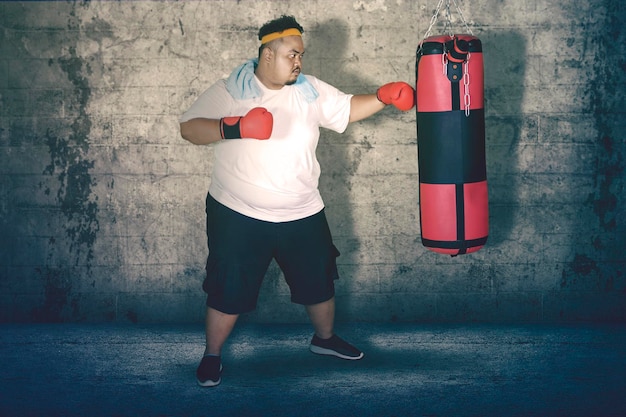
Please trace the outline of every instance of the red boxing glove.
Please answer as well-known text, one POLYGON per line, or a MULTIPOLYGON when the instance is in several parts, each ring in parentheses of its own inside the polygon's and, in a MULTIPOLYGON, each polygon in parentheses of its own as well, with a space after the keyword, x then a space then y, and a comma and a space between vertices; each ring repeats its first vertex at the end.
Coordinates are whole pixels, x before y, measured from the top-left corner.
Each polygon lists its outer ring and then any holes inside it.
POLYGON ((415 106, 416 94, 414 89, 408 84, 404 82, 393 82, 381 86, 377 91, 377 96, 378 100, 387 105, 392 104, 401 111, 407 111, 411 109, 415 106))
POLYGON ((266 108, 258 107, 249 111, 245 116, 237 117, 225 117, 220 120, 220 125, 221 137, 224 139, 234 139, 249 138, 263 140, 267 139, 271 136, 273 125, 273 116, 266 108))

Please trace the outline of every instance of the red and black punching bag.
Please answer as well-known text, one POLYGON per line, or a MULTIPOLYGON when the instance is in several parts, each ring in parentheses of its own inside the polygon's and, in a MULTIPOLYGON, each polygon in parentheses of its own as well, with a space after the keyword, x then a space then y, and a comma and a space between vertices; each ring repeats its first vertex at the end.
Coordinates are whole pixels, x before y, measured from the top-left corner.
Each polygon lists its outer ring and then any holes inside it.
POLYGON ((477 251, 485 245, 488 235, 488 197, 486 171, 484 110, 483 105, 483 58, 481 41, 474 36, 459 34, 427 37, 418 47, 416 60, 417 126, 419 174, 420 217, 422 244, 432 251, 453 256, 477 251))

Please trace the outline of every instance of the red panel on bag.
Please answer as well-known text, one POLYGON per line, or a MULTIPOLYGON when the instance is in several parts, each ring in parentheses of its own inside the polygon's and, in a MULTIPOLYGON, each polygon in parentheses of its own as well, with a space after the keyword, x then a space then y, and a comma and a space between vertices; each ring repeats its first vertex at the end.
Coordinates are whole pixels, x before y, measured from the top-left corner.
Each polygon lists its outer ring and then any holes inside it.
POLYGON ((464 200, 465 222, 465 239, 469 240, 482 238, 488 236, 488 225, 489 215, 487 181, 464 184, 464 200))
POLYGON ((425 239, 452 241, 456 240, 456 205, 455 186, 447 184, 420 184, 420 201, 422 224, 422 235, 425 239))
POLYGON ((452 107, 451 100, 451 84, 443 72, 441 55, 426 55, 420 58, 419 65, 418 76, 416 88, 417 96, 416 106, 418 112, 431 112, 450 111, 452 107))

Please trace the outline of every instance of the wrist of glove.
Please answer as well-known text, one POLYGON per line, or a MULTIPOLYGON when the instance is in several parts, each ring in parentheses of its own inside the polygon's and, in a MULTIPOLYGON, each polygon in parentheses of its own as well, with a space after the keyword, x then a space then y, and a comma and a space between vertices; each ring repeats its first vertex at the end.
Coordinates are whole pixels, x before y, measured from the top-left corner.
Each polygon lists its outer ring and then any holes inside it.
POLYGON ((220 134, 223 139, 240 139, 244 138, 249 139, 265 140, 270 138, 273 127, 273 116, 266 108, 258 107, 249 111, 245 116, 235 117, 225 117, 220 120, 220 134))

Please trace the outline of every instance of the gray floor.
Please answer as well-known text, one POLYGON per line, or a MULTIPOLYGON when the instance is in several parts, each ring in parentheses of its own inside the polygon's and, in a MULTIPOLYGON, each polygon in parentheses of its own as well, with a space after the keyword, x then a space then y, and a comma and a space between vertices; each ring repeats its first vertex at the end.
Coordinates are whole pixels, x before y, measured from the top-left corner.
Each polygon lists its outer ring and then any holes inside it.
POLYGON ((223 383, 216 388, 201 388, 195 384, 194 372, 203 348, 202 325, 0 325, 0 416, 478 416, 626 416, 626 326, 528 326, 373 324, 339 324, 336 332, 365 351, 365 359, 355 362, 315 355, 307 350, 311 333, 308 325, 262 325, 239 323, 224 354, 223 383))

